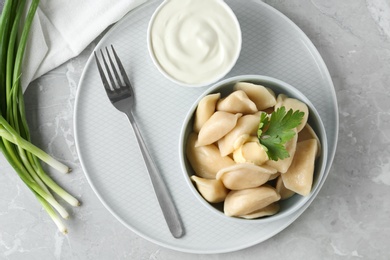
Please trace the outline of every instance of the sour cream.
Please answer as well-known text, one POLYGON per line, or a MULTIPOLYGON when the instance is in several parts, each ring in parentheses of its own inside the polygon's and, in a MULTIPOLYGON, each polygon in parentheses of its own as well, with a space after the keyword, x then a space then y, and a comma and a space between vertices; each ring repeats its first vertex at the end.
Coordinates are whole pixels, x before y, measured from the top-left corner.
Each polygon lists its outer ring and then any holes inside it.
POLYGON ((148 45, 151 56, 155 64, 164 75, 182 85, 200 86, 212 83, 223 77, 231 70, 238 58, 241 48, 241 32, 239 24, 236 17, 233 12, 225 2, 221 0, 165 0, 155 12, 149 25, 148 45))

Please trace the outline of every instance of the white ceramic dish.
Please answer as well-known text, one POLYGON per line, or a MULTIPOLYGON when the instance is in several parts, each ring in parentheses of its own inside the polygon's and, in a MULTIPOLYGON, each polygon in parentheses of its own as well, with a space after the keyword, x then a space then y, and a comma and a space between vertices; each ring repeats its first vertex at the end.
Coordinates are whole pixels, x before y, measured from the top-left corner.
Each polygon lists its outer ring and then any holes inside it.
POLYGON ((328 146, 325 129, 321 119, 316 109, 309 99, 298 90, 289 84, 277 79, 270 77, 258 75, 242 75, 226 79, 215 84, 203 93, 194 103, 188 112, 184 120, 180 136, 180 149, 179 156, 184 177, 190 189, 196 198, 207 208, 222 218, 244 224, 250 223, 262 224, 271 222, 288 217, 295 212, 304 207, 307 202, 310 201, 312 196, 317 193, 320 188, 320 182, 324 175, 327 161, 328 151, 328 146), (316 165, 314 173, 312 189, 308 196, 301 196, 297 194, 286 200, 279 202, 280 206, 280 211, 274 215, 256 219, 246 219, 226 216, 223 212, 223 203, 211 204, 204 199, 198 191, 195 185, 191 180, 190 177, 195 174, 186 157, 186 144, 188 139, 188 135, 192 132, 194 114, 200 100, 206 95, 214 93, 220 93, 223 98, 233 91, 233 85, 238 82, 250 82, 256 84, 262 85, 271 89, 277 94, 285 94, 289 97, 295 98, 307 104, 309 111, 309 117, 308 121, 319 138, 321 144, 321 155, 316 161, 316 165))
MULTIPOLYGON (((92 55, 87 62, 79 83, 75 103, 74 127, 76 147, 86 179, 103 204, 123 225, 142 237, 159 245, 175 250, 196 253, 218 253, 235 251, 252 246, 266 240, 282 231, 300 216, 304 209, 310 205, 310 200, 299 210, 288 217, 268 224, 254 224, 244 225, 221 219, 200 204, 189 189, 181 171, 179 159, 179 140, 181 125, 191 106, 206 89, 202 88, 183 88, 166 79, 155 67, 149 57, 146 40, 147 27, 152 14, 161 2, 152 0, 131 12, 118 23, 110 29, 97 45, 97 49, 113 44, 121 58, 135 89, 136 101, 135 113, 141 130, 149 148, 159 167, 181 215, 187 233, 182 239, 174 239, 165 224, 156 199, 151 187, 135 137, 125 116, 117 111, 108 100, 102 84, 92 55)), ((324 123, 328 141, 328 158, 324 177, 318 185, 322 186, 329 172, 336 149, 338 126, 338 114, 337 101, 332 82, 325 64, 315 47, 301 30, 281 13, 259 0, 240 1, 236 0, 226 1, 235 13, 240 23, 243 37, 242 51, 236 65, 227 76, 250 74, 261 74, 280 79, 294 86, 309 98, 317 109, 324 123)))
MULTIPOLYGON (((187 87, 203 87, 211 84, 218 81, 225 76, 232 69, 236 62, 239 56, 241 48, 242 42, 242 37, 241 32, 240 25, 234 13, 229 6, 223 1, 217 0, 217 6, 224 10, 224 14, 226 14, 226 18, 236 27, 237 31, 236 40, 237 42, 235 47, 234 54, 229 62, 224 69, 217 74, 211 78, 204 82, 198 82, 190 83, 184 82, 176 78, 167 72, 165 68, 161 64, 155 54, 152 41, 153 41, 152 32, 153 27, 156 19, 161 12, 161 11, 170 6, 170 0, 164 0, 156 9, 152 15, 148 25, 147 36, 147 45, 151 59, 156 67, 160 72, 164 76, 175 84, 187 87)), ((193 59, 190 55, 185 58, 188 59, 193 59)), ((184 49, 187 46, 179 46, 184 49)), ((195 24, 192 26, 200 26, 195 24)), ((204 23, 207 19, 201 22, 204 23)), ((187 67, 181 65, 182 69, 183 67, 187 67)), ((180 31, 176 32, 180 34, 180 31)), ((214 23, 216 21, 211 21, 214 23)), ((175 36, 179 38, 176 34, 175 36)))

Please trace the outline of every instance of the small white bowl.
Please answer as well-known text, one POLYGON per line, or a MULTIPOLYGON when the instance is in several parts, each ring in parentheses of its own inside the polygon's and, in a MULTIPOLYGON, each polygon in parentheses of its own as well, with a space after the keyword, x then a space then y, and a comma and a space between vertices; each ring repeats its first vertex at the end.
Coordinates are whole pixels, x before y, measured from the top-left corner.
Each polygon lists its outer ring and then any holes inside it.
POLYGON ((244 223, 264 223, 277 220, 288 216, 297 211, 310 201, 312 196, 316 195, 316 190, 320 188, 320 182, 323 177, 325 171, 328 151, 327 140, 324 126, 318 113, 313 105, 306 96, 305 96, 298 90, 292 86, 280 80, 271 77, 256 75, 243 75, 226 79, 215 84, 202 94, 191 107, 186 116, 182 126, 179 144, 179 151, 181 167, 186 181, 193 194, 204 206, 223 218, 244 223), (223 203, 212 204, 205 200, 198 191, 195 185, 191 180, 190 177, 195 174, 191 166, 186 157, 186 145, 188 136, 192 131, 194 115, 199 101, 206 95, 214 93, 221 93, 221 97, 227 96, 233 91, 233 87, 236 82, 249 82, 262 85, 273 90, 276 95, 282 93, 288 96, 302 101, 309 107, 309 115, 308 122, 311 126, 319 138, 321 145, 321 153, 319 158, 317 158, 314 172, 312 190, 308 196, 303 196, 296 194, 290 198, 279 202, 280 208, 279 212, 274 215, 255 219, 246 219, 226 216, 223 212, 223 203))
MULTIPOLYGON (((150 56, 155 66, 161 74, 171 81, 178 85, 182 86, 191 87, 202 87, 207 86, 216 82, 221 79, 229 73, 236 63, 239 57, 241 50, 242 42, 242 38, 241 29, 237 18, 234 13, 231 9, 224 1, 220 0, 216 2, 222 9, 226 15, 226 19, 233 23, 237 30, 236 41, 236 46, 234 46, 234 50, 228 52, 232 54, 231 59, 225 65, 224 69, 220 71, 214 75, 210 76, 207 80, 200 82, 187 82, 183 81, 168 73, 166 69, 162 66, 156 56, 155 51, 153 45, 153 39, 152 32, 154 23, 157 18, 162 12, 167 7, 170 0, 164 0, 158 7, 154 12, 149 22, 147 33, 147 45, 150 56)), ((230 30, 229 28, 223 27, 224 31, 226 29, 230 30)))

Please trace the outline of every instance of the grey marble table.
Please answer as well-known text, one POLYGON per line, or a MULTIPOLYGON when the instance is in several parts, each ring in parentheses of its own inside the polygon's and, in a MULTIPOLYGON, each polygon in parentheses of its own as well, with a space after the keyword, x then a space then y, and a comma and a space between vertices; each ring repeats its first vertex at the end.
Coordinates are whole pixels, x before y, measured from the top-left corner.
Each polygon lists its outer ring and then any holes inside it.
POLYGON ((18 177, 1 154, 0 159, 0 259, 301 259, 390 259, 390 92, 390 0, 384 0, 264 0, 269 4, 285 14, 303 30, 317 47, 330 71, 338 98, 340 122, 338 149, 328 178, 315 201, 301 217, 282 232, 262 243, 237 252, 212 255, 195 255, 170 250, 151 243, 128 230, 109 213, 91 189, 82 171, 75 147, 73 119, 75 95, 83 68, 98 39, 85 49, 83 53, 31 83, 25 94, 26 104, 33 142, 73 168, 73 172, 66 176, 53 175, 58 182, 82 201, 84 205, 75 209, 70 207, 71 219, 66 223, 70 232, 65 236, 60 233, 35 198, 18 177))

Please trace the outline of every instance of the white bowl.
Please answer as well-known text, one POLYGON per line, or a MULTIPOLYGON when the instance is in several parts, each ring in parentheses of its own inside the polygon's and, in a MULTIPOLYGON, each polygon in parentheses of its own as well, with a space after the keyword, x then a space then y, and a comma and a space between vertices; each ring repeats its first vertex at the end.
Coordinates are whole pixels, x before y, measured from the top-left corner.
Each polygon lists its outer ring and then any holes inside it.
POLYGON ((324 126, 320 117, 314 106, 305 95, 292 86, 280 80, 271 77, 256 75, 243 75, 226 79, 213 85, 200 96, 192 106, 188 112, 183 123, 180 136, 179 149, 181 167, 186 181, 194 196, 206 207, 221 217, 235 221, 250 223, 263 223, 272 221, 283 218, 292 214, 304 206, 316 192, 320 188, 319 183, 323 177, 327 160, 328 149, 326 135, 324 126), (290 198, 279 202, 280 207, 280 211, 274 215, 256 219, 246 219, 226 216, 223 212, 223 203, 212 204, 205 200, 198 191, 195 185, 191 180, 190 177, 195 174, 191 166, 186 157, 185 149, 188 136, 192 131, 194 113, 200 100, 206 95, 214 93, 221 93, 221 97, 226 96, 233 91, 233 87, 236 82, 243 82, 243 81, 262 85, 271 89, 277 94, 283 93, 290 97, 298 99, 307 104, 309 111, 309 115, 308 122, 311 126, 319 138, 321 145, 321 152, 320 156, 316 161, 312 189, 308 196, 303 196, 296 194, 290 198))
MULTIPOLYGON (((223 12, 223 15, 219 16, 229 21, 233 26, 227 27, 225 26, 220 26, 222 32, 228 30, 238 32, 230 38, 234 38, 236 42, 229 47, 229 51, 226 51, 222 59, 221 55, 218 60, 226 60, 223 66, 218 64, 217 66, 203 66, 196 62, 192 63, 194 56, 189 55, 184 58, 180 57, 177 51, 174 56, 172 51, 188 48, 180 54, 186 53, 197 48, 190 48, 188 44, 183 44, 171 51, 164 50, 164 60, 168 61, 170 65, 164 67, 159 59, 153 46, 153 27, 162 25, 161 21, 154 23, 161 16, 166 17, 164 12, 171 6, 173 1, 169 0, 165 0, 157 8, 150 19, 147 31, 147 44, 149 53, 153 63, 160 73, 168 79, 178 85, 189 87, 200 87, 207 86, 221 79, 229 73, 236 63, 241 51, 242 40, 241 29, 236 16, 229 6, 222 0, 216 2, 223 12), (201 76, 194 72, 198 72, 197 68, 207 68, 211 68, 203 72, 209 76, 201 76), (173 67, 175 71, 184 72, 186 76, 176 76, 169 72, 173 67), (191 70, 186 70, 188 63, 182 67, 184 61, 191 61, 191 70), (197 75, 197 81, 193 82, 189 79, 192 75, 197 75), (213 75, 210 71, 215 68, 219 71, 213 75), (234 25, 236 30, 231 30, 234 25), (173 59, 178 57, 182 59, 173 59), (177 64, 174 62, 180 62, 177 64)), ((164 42, 165 38, 156 37, 155 42, 162 41, 158 48, 161 54, 160 46, 167 46, 171 42, 175 41, 181 43, 181 40, 176 40, 180 37, 180 33, 184 33, 191 30, 170 30, 164 35, 169 34, 168 40, 164 42)), ((195 40, 189 42, 203 42, 203 47, 216 41, 208 41, 197 34, 195 40)), ((201 15, 202 24, 207 24, 207 19, 214 15, 201 15)), ((204 60, 206 63, 213 59, 208 56, 204 60)), ((199 58, 200 54, 196 51, 196 58, 199 58)), ((186 24, 174 21, 173 24, 186 24)), ((160 26, 158 32, 164 31, 160 26)), ((188 11, 184 7, 182 10, 188 11)), ((167 24, 163 28, 168 28, 167 24)), ((224 41, 227 42, 234 42, 232 41, 224 41)), ((196 12, 192 10, 190 12, 196 12)), ((219 37, 224 39, 224 37, 219 37)))

